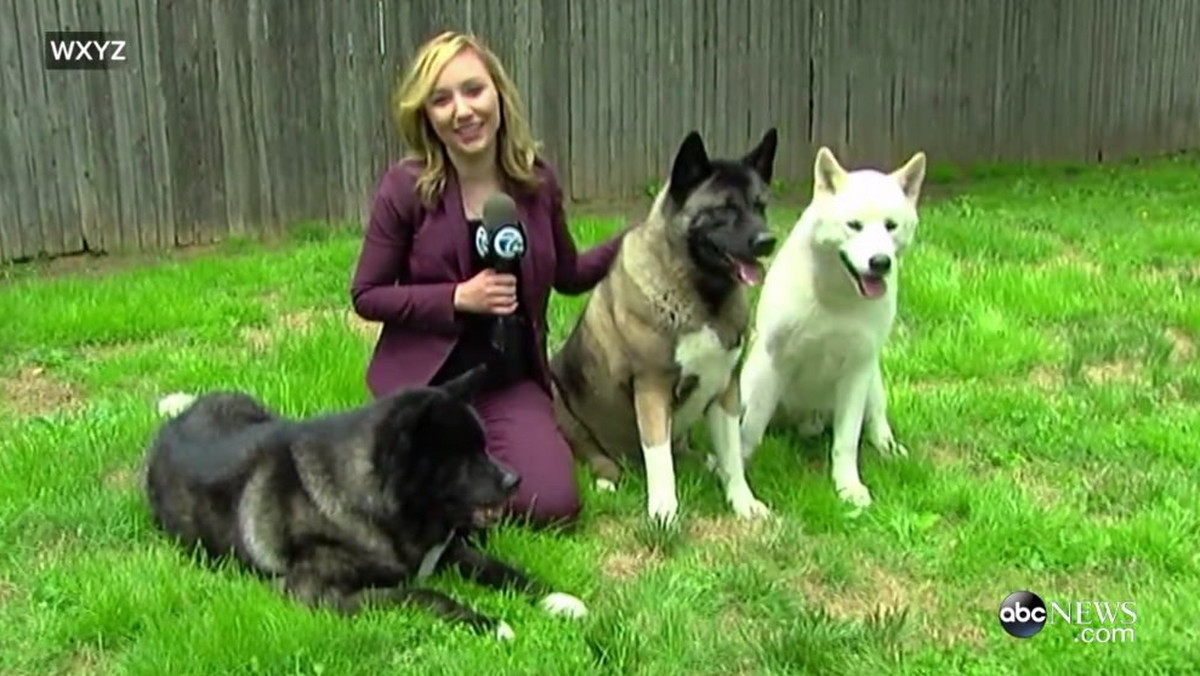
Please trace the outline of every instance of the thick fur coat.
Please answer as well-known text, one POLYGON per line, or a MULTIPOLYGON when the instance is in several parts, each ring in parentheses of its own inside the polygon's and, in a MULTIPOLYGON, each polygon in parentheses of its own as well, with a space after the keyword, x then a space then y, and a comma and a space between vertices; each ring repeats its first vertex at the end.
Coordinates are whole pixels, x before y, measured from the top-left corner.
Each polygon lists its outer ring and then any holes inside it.
POLYGON ((896 318, 902 256, 913 243, 918 222, 918 203, 926 166, 925 154, 918 152, 902 166, 889 173, 868 169, 846 171, 828 149, 821 148, 814 164, 814 197, 785 240, 768 271, 756 310, 754 339, 741 374, 741 387, 745 397, 741 422, 742 448, 748 461, 773 419, 790 422, 802 435, 816 435, 832 427, 831 474, 839 497, 860 509, 869 505, 872 499, 858 472, 859 436, 886 455, 907 456, 907 449, 895 439, 887 414, 887 399, 881 364, 882 354, 896 318))
POLYGON ((466 577, 496 588, 511 586, 538 597, 549 612, 581 616, 586 608, 576 597, 551 591, 546 585, 473 547, 469 536, 492 525, 521 478, 486 455, 482 425, 467 400, 485 375, 481 367, 439 387, 404 390, 352 410, 299 420, 282 417, 245 393, 172 394, 160 401, 160 414, 168 417, 149 446, 145 487, 154 522, 186 550, 201 550, 214 559, 231 557, 257 575, 278 581, 284 593, 304 604, 352 614, 366 607, 419 606, 444 618, 508 638, 514 633, 504 621, 484 615, 443 593, 419 587, 419 581, 446 566, 456 566, 466 577))
POLYGON ((736 373, 749 320, 746 286, 759 282, 763 270, 758 260, 771 252, 775 241, 767 226, 765 209, 777 143, 773 128, 743 158, 711 159, 698 132, 689 134, 677 151, 667 182, 644 221, 627 232, 608 274, 596 287, 564 344, 551 360, 557 419, 575 453, 591 466, 602 488, 614 489, 626 460, 640 461, 646 473, 648 515, 664 522, 674 521, 678 508, 673 452, 685 444, 692 425, 706 418, 716 451, 712 460, 733 511, 747 518, 770 513, 751 491, 743 471, 737 424, 740 403, 736 373))

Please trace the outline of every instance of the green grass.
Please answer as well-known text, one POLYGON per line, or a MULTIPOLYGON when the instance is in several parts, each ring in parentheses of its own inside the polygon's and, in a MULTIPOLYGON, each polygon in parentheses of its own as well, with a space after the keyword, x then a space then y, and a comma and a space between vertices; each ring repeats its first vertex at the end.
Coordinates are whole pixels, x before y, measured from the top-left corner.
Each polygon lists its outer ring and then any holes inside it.
MULTIPOLYGON (((1199 656, 1194 618, 1200 614, 1196 509, 1200 420, 1200 300, 1200 162, 1175 159, 1061 175, 1004 175, 985 178, 925 207, 917 244, 906 266, 899 329, 885 356, 894 426, 913 457, 889 462, 865 451, 862 472, 877 504, 858 519, 847 518, 828 477, 827 439, 800 443, 776 431, 748 469, 751 484, 782 517, 774 526, 747 527, 730 517, 714 480, 692 460, 679 467, 685 531, 667 538, 643 528, 644 485, 636 477, 616 494, 595 493, 585 481, 585 515, 579 532, 567 536, 507 528, 490 547, 587 602, 593 614, 581 624, 555 620, 510 596, 483 591, 449 577, 432 582, 509 621, 518 637, 507 645, 450 628, 419 612, 389 612, 348 619, 304 611, 237 571, 196 566, 151 530, 138 483, 139 457, 155 426, 151 404, 163 391, 241 387, 296 416, 355 405, 367 398, 362 376, 372 339, 347 321, 347 282, 359 244, 352 231, 310 229, 280 247, 240 242, 203 255, 162 255, 150 264, 112 266, 103 273, 45 275, 29 268, 0 272, 0 465, 0 673, 279 674, 413 673, 872 674, 1156 673, 1189 672, 1199 656), (1010 638, 996 622, 1000 599, 1025 587, 1049 599, 1134 600, 1139 612, 1134 643, 1091 645, 1074 642, 1075 630, 1058 623, 1028 641, 1010 638)), ((553 298, 554 342, 561 340, 582 299, 553 298)), ((604 236, 622 221, 578 219, 574 229, 585 243, 604 236)), ((785 232, 799 211, 777 207, 773 225, 785 232)))

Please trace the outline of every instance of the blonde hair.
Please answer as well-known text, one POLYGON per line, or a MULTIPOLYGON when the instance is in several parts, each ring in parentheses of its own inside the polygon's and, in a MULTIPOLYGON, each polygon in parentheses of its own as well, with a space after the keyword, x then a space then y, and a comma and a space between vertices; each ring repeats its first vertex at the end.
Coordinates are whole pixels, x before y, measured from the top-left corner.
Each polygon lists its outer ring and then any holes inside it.
POLYGON ((446 31, 429 40, 422 45, 405 73, 392 99, 392 112, 409 156, 422 161, 423 165, 416 182, 418 197, 428 205, 438 200, 445 185, 448 160, 444 146, 433 130, 425 111, 425 105, 443 68, 464 50, 471 50, 481 59, 494 83, 498 94, 501 122, 497 138, 499 166, 507 182, 532 190, 538 183, 535 165, 541 145, 533 138, 520 94, 496 55, 471 34, 446 31))

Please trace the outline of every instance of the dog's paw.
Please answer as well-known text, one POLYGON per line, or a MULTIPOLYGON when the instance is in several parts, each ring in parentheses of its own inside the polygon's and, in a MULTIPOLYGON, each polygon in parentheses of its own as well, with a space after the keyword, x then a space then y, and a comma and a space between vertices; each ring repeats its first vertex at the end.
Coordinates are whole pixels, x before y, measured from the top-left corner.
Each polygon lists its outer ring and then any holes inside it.
POLYGON ((864 509, 870 506, 872 502, 872 498, 870 492, 867 487, 860 482, 848 483, 837 486, 837 495, 843 500, 860 509, 864 509))
POLYGON ((603 478, 597 478, 594 484, 596 490, 604 492, 616 492, 616 484, 611 480, 603 478))
POLYGON ((881 451, 882 453, 889 456, 899 458, 906 458, 910 455, 908 449, 902 444, 894 440, 881 451))
POLYGON ((868 444, 878 452, 882 456, 892 458, 900 458, 907 457, 909 453, 907 448, 895 439, 894 435, 889 431, 881 431, 868 434, 868 444))
POLYGON ((908 456, 908 449, 902 444, 897 441, 889 425, 883 424, 869 424, 866 430, 866 443, 873 448, 884 457, 899 458, 908 456))
POLYGON ((565 593, 555 592, 546 596, 540 603, 541 608, 552 615, 568 617, 572 619, 578 619, 587 615, 587 609, 584 603, 576 597, 565 593))
POLYGON ((515 633, 511 626, 505 621, 502 620, 497 623, 494 633, 495 637, 500 640, 505 641, 511 640, 515 638, 515 633))
POLYGON ((746 519, 750 519, 769 518, 773 515, 771 510, 761 501, 751 495, 744 496, 730 500, 731 507, 737 516, 746 519))
POLYGON ((157 403, 157 412, 161 417, 170 418, 176 417, 194 403, 197 397, 191 394, 180 392, 175 392, 162 397, 157 403))
POLYGON ((881 455, 894 458, 906 458, 910 454, 907 448, 893 437, 889 437, 884 440, 874 445, 881 455))
POLYGON ((731 489, 727 495, 727 500, 736 515, 744 519, 766 518, 771 516, 772 512, 765 504, 755 497, 749 487, 744 485, 731 489))
POLYGON ((661 494, 651 494, 648 499, 647 512, 650 519, 655 522, 661 525, 668 526, 674 524, 676 520, 678 509, 678 502, 676 496, 672 493, 665 493, 661 494))

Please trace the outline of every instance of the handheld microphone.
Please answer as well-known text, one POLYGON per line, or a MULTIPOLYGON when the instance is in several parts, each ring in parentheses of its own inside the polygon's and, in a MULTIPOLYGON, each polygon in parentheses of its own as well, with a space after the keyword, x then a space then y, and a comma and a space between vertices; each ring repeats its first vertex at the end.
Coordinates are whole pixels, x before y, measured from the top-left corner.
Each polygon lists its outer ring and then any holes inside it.
MULTIPOLYGON (((527 248, 526 233, 513 198, 503 193, 497 193, 488 198, 482 209, 482 224, 475 229, 474 237, 476 250, 485 265, 501 273, 518 275, 517 297, 520 297, 519 269, 521 260, 527 248)), ((526 359, 523 353, 521 333, 525 324, 518 315, 502 315, 494 318, 490 334, 491 345, 499 359, 498 370, 502 372, 520 372, 526 359)))
POLYGON ((488 198, 482 209, 482 225, 475 230, 475 247, 484 264, 502 273, 515 274, 526 249, 526 235, 524 227, 520 220, 516 205, 512 198, 503 193, 497 193, 488 198))

